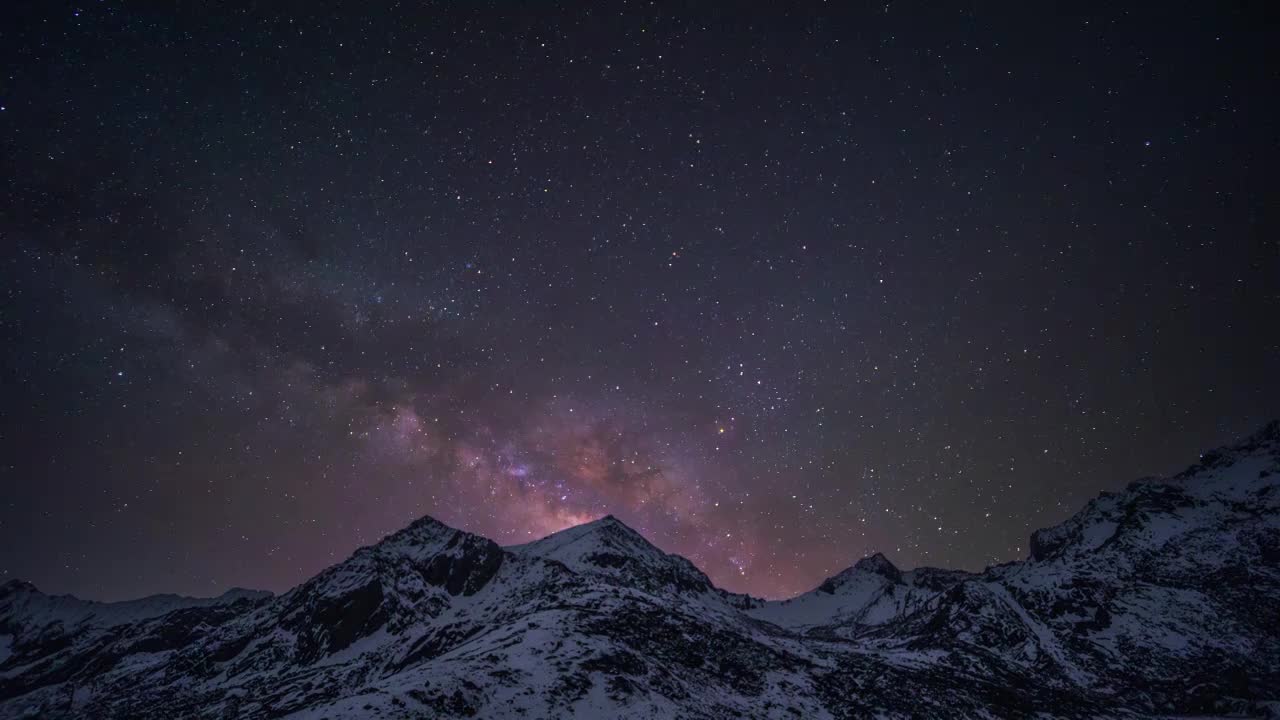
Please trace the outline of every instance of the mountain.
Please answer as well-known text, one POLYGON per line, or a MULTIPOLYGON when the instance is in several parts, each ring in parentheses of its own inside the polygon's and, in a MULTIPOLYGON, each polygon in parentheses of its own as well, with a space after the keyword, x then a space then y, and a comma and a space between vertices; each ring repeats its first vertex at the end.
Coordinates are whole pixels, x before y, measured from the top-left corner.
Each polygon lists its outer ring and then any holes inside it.
POLYGON ((769 602, 723 591, 683 557, 665 553, 613 516, 510 548, 425 517, 280 596, 237 590, 209 600, 163 595, 125 603, 95 603, 45 594, 21 581, 0 585, 0 718, 579 718, 1156 717, 1188 714, 1280 717, 1280 422, 1239 443, 1204 455, 1177 477, 1136 481, 1120 492, 1103 494, 1063 524, 1034 533, 1029 558, 974 573, 926 568, 903 571, 874 554, 796 598, 769 602))

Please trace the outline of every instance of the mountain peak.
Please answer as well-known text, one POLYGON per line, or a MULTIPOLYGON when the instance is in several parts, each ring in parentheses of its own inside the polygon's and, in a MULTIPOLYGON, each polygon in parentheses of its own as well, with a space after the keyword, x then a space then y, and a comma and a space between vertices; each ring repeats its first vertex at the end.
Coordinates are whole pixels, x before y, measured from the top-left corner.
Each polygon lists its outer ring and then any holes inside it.
POLYGON ((902 583, 902 573, 881 552, 877 552, 865 557, 858 561, 852 566, 827 579, 814 591, 833 594, 840 588, 868 575, 874 575, 895 584, 902 583))
POLYGON ((363 558, 377 555, 407 557, 422 560, 429 560, 439 553, 454 548, 475 543, 496 545, 486 538, 449 526, 428 515, 423 515, 405 527, 386 536, 374 544, 358 549, 351 559, 363 558))
POLYGON ((13 579, 0 584, 0 596, 5 596, 19 592, 39 592, 34 584, 20 579, 13 579))
POLYGON ((853 571, 875 574, 896 583, 901 582, 902 576, 901 571, 884 555, 880 552, 876 552, 856 562, 853 566, 853 571))
MULTIPOLYGON (((1218 470, 1229 467, 1247 458, 1270 457, 1276 464, 1280 464, 1280 420, 1271 420, 1249 436, 1238 442, 1209 450, 1200 454, 1198 462, 1175 476, 1175 479, 1183 479, 1195 476, 1209 470, 1218 470)), ((1157 478, 1157 482, 1164 481, 1157 478)))
POLYGON ((423 515, 406 526, 383 539, 380 544, 388 543, 401 544, 425 541, 433 541, 459 531, 429 515, 423 515))
POLYGON ((644 536, 610 513, 599 518, 555 532, 539 540, 518 547, 533 549, 541 547, 561 547, 571 543, 579 545, 586 544, 602 544, 615 547, 620 545, 634 548, 651 549, 662 554, 644 536))
POLYGON ((595 520, 565 529, 529 543, 507 548, 511 552, 528 557, 538 557, 557 562, 575 572, 601 577, 609 577, 613 583, 622 578, 629 586, 685 592, 704 592, 711 588, 710 580, 688 560, 676 555, 670 555, 654 545, 640 533, 610 514, 595 520))
POLYGON ((633 532, 637 532, 613 514, 606 514, 606 515, 579 525, 576 527, 618 527, 633 532))
POLYGON ((561 536, 579 539, 590 537, 608 538, 625 541, 629 543, 638 543, 643 547, 653 547, 644 535, 612 514, 607 514, 596 519, 570 527, 552 534, 543 539, 561 536))
POLYGON ((424 529, 435 530, 441 528, 454 529, 430 515, 424 514, 406 526, 405 530, 417 529, 421 530, 424 529))

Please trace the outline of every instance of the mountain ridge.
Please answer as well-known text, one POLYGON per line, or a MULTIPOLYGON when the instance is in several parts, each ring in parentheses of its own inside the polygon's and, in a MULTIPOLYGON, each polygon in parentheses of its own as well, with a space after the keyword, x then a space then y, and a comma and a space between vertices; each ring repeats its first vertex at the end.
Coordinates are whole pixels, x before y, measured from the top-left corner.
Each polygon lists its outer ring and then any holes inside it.
POLYGON ((40 717, 549 717, 830 717, 1019 717, 1050 708, 1052 717, 1280 712, 1280 613, 1272 599, 1280 594, 1280 423, 1272 422, 1242 441, 1201 455, 1199 463, 1167 479, 1134 481, 1120 491, 1099 495, 1062 523, 1034 532, 1028 558, 972 572, 922 567, 902 572, 880 553, 869 555, 805 593, 785 600, 763 600, 720 590, 686 558, 664 552, 611 514, 525 544, 506 547, 424 516, 279 596, 242 591, 204 600, 163 596, 104 604, 45 594, 21 580, 0 585, 0 718, 40 717))

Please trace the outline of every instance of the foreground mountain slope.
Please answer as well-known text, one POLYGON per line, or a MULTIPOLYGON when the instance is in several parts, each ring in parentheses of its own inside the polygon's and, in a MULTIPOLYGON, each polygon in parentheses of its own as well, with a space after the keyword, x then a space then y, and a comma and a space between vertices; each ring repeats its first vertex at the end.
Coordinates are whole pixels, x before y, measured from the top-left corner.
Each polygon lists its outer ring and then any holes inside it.
POLYGON ((1061 525, 1035 533, 1030 559, 973 573, 922 568, 904 573, 876 554, 795 599, 770 603, 719 590, 685 558, 664 553, 612 516, 509 549, 425 518, 280 596, 238 591, 209 601, 163 596, 119 605, 47 596, 24 582, 0 585, 0 718, 641 717, 1022 717, 1041 712, 1057 717, 1267 712, 1280 697, 1280 468, 1280 425, 1273 423, 1241 444, 1211 453, 1176 478, 1135 482, 1121 492, 1104 494, 1061 525))

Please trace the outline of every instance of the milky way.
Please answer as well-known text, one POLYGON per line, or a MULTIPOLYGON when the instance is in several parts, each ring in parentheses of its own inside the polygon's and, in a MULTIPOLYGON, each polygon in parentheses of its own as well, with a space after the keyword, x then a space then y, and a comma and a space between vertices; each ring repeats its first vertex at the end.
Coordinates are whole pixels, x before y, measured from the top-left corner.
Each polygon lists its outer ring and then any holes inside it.
POLYGON ((0 80, 0 156, 4 374, 0 577, 23 577, 50 591, 110 599, 166 591, 208 595, 234 585, 282 590, 422 515, 514 544, 611 512, 729 588, 774 597, 803 591, 875 550, 899 564, 976 568, 1025 556, 1031 531, 1060 521, 1098 492, 1193 462, 1196 451, 1244 435, 1280 408, 1275 73, 1262 18, 1219 6, 1150 14, 1076 4, 1068 15, 1014 5, 961 11, 898 3, 864 7, 545 6, 264 4, 250 10, 161 12, 107 2, 27 7, 5 23, 0 80))

